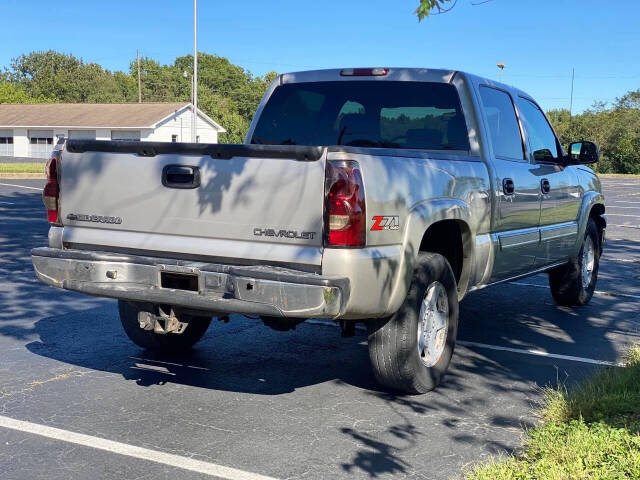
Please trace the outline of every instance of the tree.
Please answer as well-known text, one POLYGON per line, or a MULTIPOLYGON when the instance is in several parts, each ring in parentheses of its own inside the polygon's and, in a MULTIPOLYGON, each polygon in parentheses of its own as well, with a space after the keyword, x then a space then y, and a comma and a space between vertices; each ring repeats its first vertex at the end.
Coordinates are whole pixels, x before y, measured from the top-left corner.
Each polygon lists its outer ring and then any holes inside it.
POLYGON ((570 117, 568 110, 553 110, 547 113, 563 145, 566 149, 571 141, 587 140, 594 141, 600 148, 601 158, 596 168, 601 173, 640 173, 640 117, 640 89, 626 94, 618 99, 610 106, 601 102, 596 102, 591 108, 580 114, 570 117))
MULTIPOLYGON (((220 140, 230 143, 242 143, 256 108, 268 85, 277 77, 277 73, 271 72, 263 77, 256 77, 242 67, 233 64, 226 58, 204 53, 198 53, 198 105, 201 110, 224 126, 227 131, 220 140)), ((163 65, 150 58, 141 58, 142 101, 191 101, 191 83, 193 63, 193 55, 186 55, 178 58, 171 65, 163 65)), ((137 63, 133 60, 130 65, 130 77, 133 85, 137 85, 137 63)), ((128 92, 129 84, 124 82, 121 88, 128 92)))
POLYGON ((244 138, 249 128, 250 121, 238 113, 237 108, 232 100, 206 88, 199 96, 199 108, 212 118, 222 125, 227 131, 223 136, 222 140, 226 143, 244 143, 244 138))
POLYGON ((96 63, 85 64, 82 59, 69 55, 50 50, 43 52, 33 52, 27 55, 22 55, 12 61, 11 66, 6 75, 9 80, 26 91, 28 95, 34 98, 43 98, 51 101, 68 102, 112 102, 127 101, 122 92, 121 85, 113 74, 96 63))
MULTIPOLYGON (((142 98, 143 102, 160 102, 183 101, 189 101, 190 97, 190 86, 189 79, 183 77, 183 71, 175 66, 169 65, 163 65, 155 60, 145 57, 140 59, 141 71, 142 98)), ((137 62, 133 59, 130 64, 130 74, 137 88, 137 62)))
POLYGON ((21 88, 14 84, 7 81, 0 82, 0 104, 7 103, 31 103, 31 97, 21 88))

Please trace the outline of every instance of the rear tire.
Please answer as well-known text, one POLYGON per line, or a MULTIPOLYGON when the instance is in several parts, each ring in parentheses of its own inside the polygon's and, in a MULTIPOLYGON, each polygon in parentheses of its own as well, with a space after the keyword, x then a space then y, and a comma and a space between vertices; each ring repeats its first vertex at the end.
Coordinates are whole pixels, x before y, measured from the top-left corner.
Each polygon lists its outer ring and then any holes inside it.
POLYGON ((598 275, 600 252, 600 237, 597 226, 594 220, 590 218, 588 221, 584 239, 578 256, 567 264, 549 271, 549 281, 551 292, 556 304, 563 306, 580 306, 588 304, 594 293, 598 275))
POLYGON ((370 359, 376 379, 387 388, 405 393, 418 394, 427 392, 435 388, 441 381, 449 365, 454 350, 458 324, 458 303, 456 281, 450 265, 443 256, 433 253, 419 253, 413 279, 406 298, 397 312, 390 317, 381 319, 373 319, 368 322, 368 338, 370 359))
POLYGON ((151 330, 145 330, 140 327, 138 316, 140 312, 144 311, 157 314, 157 306, 146 303, 131 302, 119 300, 118 304, 120 320, 129 339, 142 348, 162 353, 174 353, 188 350, 204 336, 211 322, 211 318, 186 315, 180 315, 180 321, 189 323, 183 333, 179 334, 172 333, 162 334, 155 333, 151 330))

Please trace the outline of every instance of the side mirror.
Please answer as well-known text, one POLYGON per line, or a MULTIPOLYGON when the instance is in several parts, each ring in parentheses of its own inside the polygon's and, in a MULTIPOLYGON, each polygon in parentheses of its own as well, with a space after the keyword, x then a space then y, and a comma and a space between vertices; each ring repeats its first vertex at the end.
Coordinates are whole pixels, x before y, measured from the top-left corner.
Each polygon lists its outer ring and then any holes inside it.
POLYGON ((599 149, 595 143, 587 141, 583 141, 581 142, 575 142, 570 144, 568 158, 570 164, 591 164, 599 162, 599 149))

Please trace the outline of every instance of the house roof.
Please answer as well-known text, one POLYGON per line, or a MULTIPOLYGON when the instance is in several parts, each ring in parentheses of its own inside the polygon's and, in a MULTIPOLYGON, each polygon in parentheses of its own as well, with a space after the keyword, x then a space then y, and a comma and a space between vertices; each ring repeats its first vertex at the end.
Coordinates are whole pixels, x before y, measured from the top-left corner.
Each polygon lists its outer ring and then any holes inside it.
MULTIPOLYGON (((160 122, 176 112, 190 107, 190 103, 184 102, 172 102, 170 103, 111 103, 107 104, 91 103, 73 104, 69 103, 37 104, 0 104, 0 127, 67 127, 90 128, 153 128, 160 122)), ((199 110, 199 116, 212 125, 217 131, 225 132, 222 127, 199 110)))

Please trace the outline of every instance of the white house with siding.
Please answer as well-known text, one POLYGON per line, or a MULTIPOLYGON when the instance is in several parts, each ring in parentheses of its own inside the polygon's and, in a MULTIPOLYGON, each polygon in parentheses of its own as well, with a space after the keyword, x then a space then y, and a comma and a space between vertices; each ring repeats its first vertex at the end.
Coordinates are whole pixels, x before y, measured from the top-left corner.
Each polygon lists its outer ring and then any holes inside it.
MULTIPOLYGON (((193 105, 188 102, 176 103, 82 104, 0 104, 0 156, 43 158, 48 157, 59 137, 105 140, 130 140, 176 142, 191 142, 193 105)), ((197 143, 218 143, 218 135, 227 131, 203 112, 198 109, 197 130, 197 143)))

